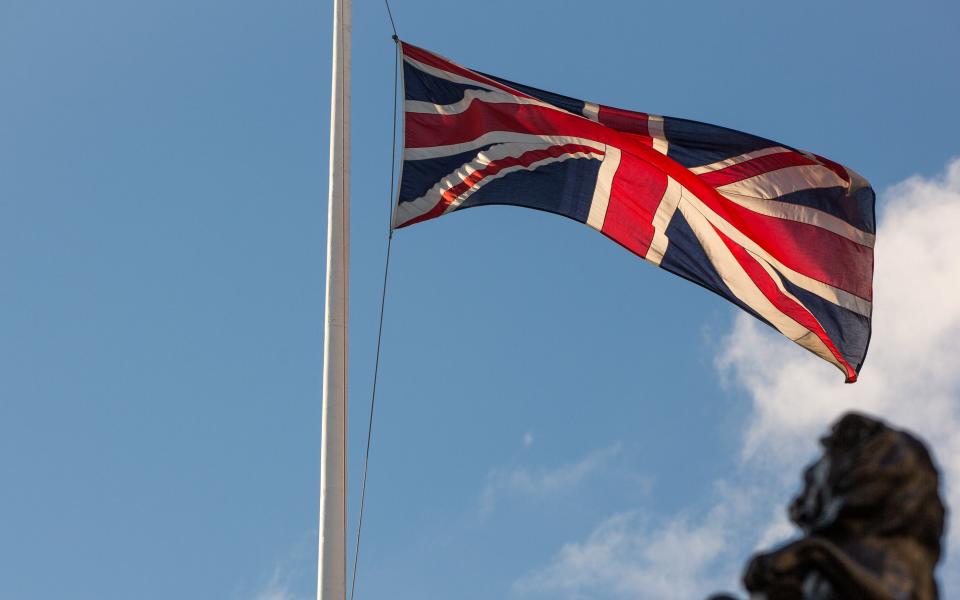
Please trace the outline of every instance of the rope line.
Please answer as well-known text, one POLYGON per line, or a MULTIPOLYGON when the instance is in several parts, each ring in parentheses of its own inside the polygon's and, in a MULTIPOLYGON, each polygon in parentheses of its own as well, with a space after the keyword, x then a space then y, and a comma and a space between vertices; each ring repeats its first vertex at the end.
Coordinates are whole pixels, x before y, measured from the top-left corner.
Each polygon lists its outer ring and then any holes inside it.
POLYGON ((398 37, 397 29, 395 24, 394 19, 390 5, 388 0, 384 0, 387 12, 393 32, 394 38, 398 37))
MULTIPOLYGON (((396 49, 394 71, 393 119, 392 132, 390 186, 389 195, 389 230, 387 242, 380 308, 372 388, 361 485, 360 503, 351 583, 350 600, 354 598, 363 521, 369 460, 370 454, 376 397, 381 351, 384 317, 393 233, 393 217, 395 182, 396 160, 398 86, 399 59, 400 47, 398 42, 396 49)), ((389 14, 389 2, 387 8, 389 14)), ((391 25, 393 19, 391 14, 391 25)))

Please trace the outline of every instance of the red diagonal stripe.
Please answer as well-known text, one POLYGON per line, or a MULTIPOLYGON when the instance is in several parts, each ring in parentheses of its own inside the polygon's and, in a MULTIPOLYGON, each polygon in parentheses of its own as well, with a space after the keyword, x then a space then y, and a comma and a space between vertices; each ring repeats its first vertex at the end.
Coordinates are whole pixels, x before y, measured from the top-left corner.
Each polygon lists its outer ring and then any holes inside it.
POLYGON ((810 165, 815 165, 819 163, 797 152, 789 151, 763 156, 749 160, 714 171, 698 175, 701 180, 714 187, 718 187, 788 167, 810 165))
POLYGON ((542 106, 474 101, 465 111, 455 114, 405 113, 406 148, 434 147, 468 142, 492 131, 503 131, 543 135, 563 135, 583 137, 600 141, 617 140, 622 144, 628 143, 625 136, 610 128, 570 113, 542 106))
POLYGON ((517 166, 527 167, 536 162, 548 158, 555 158, 565 154, 581 152, 603 155, 603 152, 588 146, 577 144, 564 144, 525 152, 518 156, 507 157, 493 161, 483 168, 473 172, 460 183, 445 191, 436 205, 429 211, 402 223, 398 228, 410 225, 441 216, 458 197, 484 179, 494 175, 507 168, 517 166))
POLYGON ((764 295, 776 308, 813 333, 822 341, 833 356, 841 363, 846 374, 848 384, 856 381, 857 375, 854 369, 843 357, 816 318, 807 308, 782 292, 767 272, 746 250, 715 228, 714 229, 731 252, 739 264, 753 281, 764 295))

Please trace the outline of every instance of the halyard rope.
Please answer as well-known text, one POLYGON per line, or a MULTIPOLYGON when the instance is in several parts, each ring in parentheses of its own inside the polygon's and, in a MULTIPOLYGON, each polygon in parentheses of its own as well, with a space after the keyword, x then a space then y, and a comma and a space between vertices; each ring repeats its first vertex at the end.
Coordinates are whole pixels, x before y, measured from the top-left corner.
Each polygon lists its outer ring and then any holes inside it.
POLYGON ((396 44, 394 71, 394 86, 391 155, 391 166, 389 198, 389 224, 380 308, 379 320, 368 425, 362 475, 360 501, 351 583, 350 600, 353 600, 356 586, 357 570, 363 522, 367 479, 370 453, 380 359, 385 307, 393 233, 393 216, 395 185, 397 125, 398 81, 400 46, 388 0, 384 0, 394 33, 393 38, 396 44))
POLYGON ((393 32, 395 39, 398 35, 391 8, 388 0, 384 0, 387 12, 393 32))

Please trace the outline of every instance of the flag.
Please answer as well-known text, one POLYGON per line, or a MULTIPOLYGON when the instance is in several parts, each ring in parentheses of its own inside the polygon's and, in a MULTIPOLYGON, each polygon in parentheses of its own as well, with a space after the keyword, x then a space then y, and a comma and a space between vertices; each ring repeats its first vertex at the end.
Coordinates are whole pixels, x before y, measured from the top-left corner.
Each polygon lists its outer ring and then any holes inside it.
POLYGON ((853 171, 824 157, 753 135, 705 123, 614 108, 548 92, 468 69, 411 44, 401 43, 404 102, 404 145, 401 185, 393 223, 398 229, 455 211, 483 205, 512 205, 548 211, 584 223, 651 263, 715 292, 843 371, 847 382, 854 382, 866 356, 871 330, 873 254, 875 235, 874 193, 868 182, 853 171))

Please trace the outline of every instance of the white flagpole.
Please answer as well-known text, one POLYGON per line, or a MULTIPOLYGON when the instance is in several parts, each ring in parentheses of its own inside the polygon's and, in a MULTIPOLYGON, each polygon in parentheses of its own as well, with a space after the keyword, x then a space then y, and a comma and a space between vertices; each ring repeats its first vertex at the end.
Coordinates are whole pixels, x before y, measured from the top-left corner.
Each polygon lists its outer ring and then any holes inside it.
POLYGON ((334 0, 329 178, 329 190, 324 338, 324 352, 318 573, 317 600, 346 600, 346 505, 348 333, 349 240, 350 56, 351 21, 351 0, 334 0))

